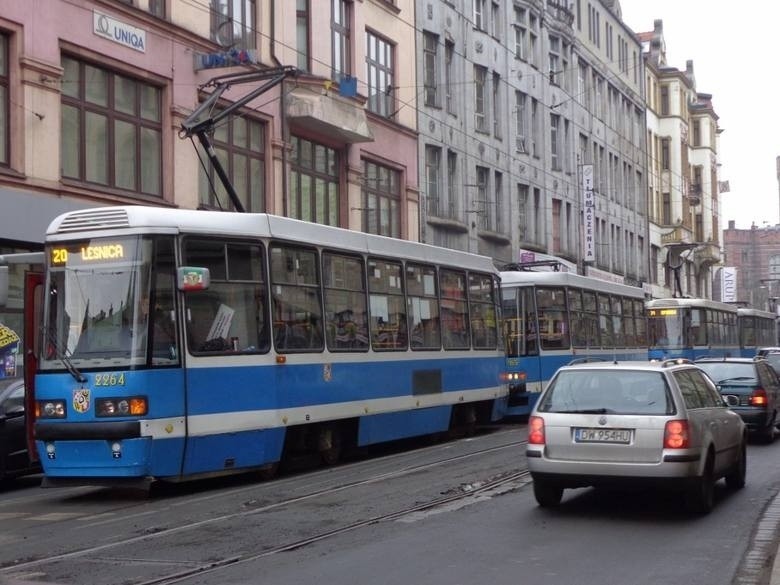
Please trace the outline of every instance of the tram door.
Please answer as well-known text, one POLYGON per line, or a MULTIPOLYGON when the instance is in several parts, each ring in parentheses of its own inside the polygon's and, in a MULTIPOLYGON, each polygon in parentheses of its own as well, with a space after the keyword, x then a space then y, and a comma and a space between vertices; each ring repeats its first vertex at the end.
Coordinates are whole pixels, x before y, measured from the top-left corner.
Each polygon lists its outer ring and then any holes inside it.
POLYGON ((25 276, 24 299, 24 330, 23 359, 25 391, 25 409, 28 453, 31 461, 37 461, 38 457, 33 434, 35 418, 35 390, 34 385, 40 352, 41 338, 41 326, 43 314, 44 282, 43 274, 39 272, 27 272, 25 276))

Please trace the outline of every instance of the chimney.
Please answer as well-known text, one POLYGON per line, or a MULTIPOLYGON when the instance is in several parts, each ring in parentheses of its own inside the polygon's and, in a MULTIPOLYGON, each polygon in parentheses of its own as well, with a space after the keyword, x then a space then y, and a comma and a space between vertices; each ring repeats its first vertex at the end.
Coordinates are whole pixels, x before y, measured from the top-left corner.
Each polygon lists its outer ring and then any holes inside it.
POLYGON ((734 230, 735 228, 735 220, 729 220, 728 223, 728 229, 730 230, 734 230))

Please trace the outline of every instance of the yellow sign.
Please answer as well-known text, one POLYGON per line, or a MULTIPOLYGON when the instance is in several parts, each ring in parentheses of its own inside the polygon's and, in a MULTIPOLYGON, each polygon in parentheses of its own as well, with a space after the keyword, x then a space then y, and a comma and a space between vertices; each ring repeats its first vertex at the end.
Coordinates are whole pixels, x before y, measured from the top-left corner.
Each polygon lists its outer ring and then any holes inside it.
POLYGON ((676 316, 678 314, 678 310, 675 308, 668 308, 664 309, 650 309, 648 313, 650 317, 676 316))
POLYGON ((16 332, 4 325, 0 325, 0 351, 15 344, 19 342, 20 339, 16 332))
POLYGON ((125 257, 124 249, 124 245, 120 243, 108 243, 96 245, 83 245, 69 249, 64 247, 55 247, 51 249, 50 258, 52 265, 62 265, 70 262, 82 262, 86 263, 91 262, 121 259, 125 257))

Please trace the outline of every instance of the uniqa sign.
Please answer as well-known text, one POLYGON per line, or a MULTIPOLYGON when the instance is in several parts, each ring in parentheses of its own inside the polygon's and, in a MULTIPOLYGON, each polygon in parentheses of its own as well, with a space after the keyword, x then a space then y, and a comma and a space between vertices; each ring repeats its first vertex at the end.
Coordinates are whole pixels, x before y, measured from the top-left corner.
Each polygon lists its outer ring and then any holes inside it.
POLYGON ((93 33, 97 35, 117 43, 131 48, 140 52, 145 52, 146 38, 146 31, 129 25, 97 11, 93 11, 93 33))

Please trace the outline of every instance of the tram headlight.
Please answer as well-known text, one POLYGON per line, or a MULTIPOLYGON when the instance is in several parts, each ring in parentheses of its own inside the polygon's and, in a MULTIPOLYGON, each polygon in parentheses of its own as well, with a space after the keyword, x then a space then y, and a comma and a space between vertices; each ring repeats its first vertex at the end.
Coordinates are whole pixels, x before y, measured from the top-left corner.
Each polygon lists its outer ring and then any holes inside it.
POLYGON ((36 418, 46 419, 47 418, 66 418, 66 409, 64 400, 44 400, 36 402, 36 418))
POLYGON ((125 397, 101 398, 96 400, 96 416, 100 417, 141 416, 148 414, 148 402, 146 396, 136 396, 127 398, 125 397))

